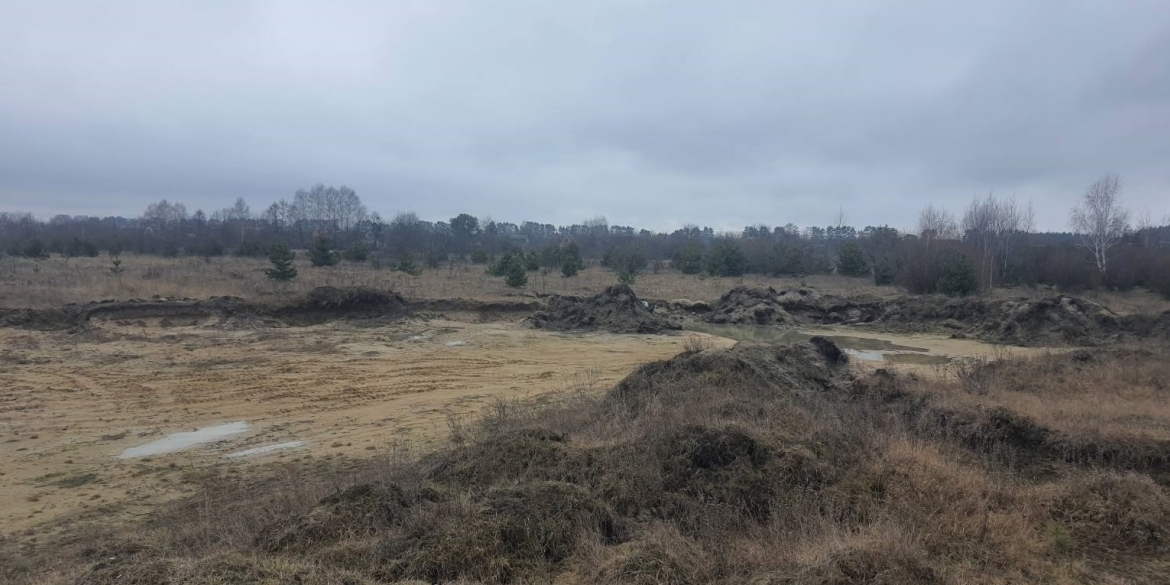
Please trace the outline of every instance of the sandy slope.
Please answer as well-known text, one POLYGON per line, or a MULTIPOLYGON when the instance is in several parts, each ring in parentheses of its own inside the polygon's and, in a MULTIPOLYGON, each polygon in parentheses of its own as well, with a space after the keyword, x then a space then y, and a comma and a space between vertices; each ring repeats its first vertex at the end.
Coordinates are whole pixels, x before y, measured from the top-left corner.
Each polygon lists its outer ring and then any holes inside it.
MULTIPOLYGON (((264 464, 372 454, 405 444, 421 448, 450 437, 450 420, 469 420, 500 399, 531 399, 576 387, 608 388, 639 364, 678 354, 686 335, 637 335, 553 333, 518 324, 416 320, 375 327, 339 322, 313 327, 227 330, 193 322, 174 327, 146 321, 95 323, 95 330, 79 335, 0 328, 0 535, 32 529, 32 535, 63 519, 101 522, 142 514, 161 502, 192 492, 192 475, 214 469, 228 473, 244 472, 264 464), (237 421, 248 422, 249 429, 221 440, 171 454, 119 459, 121 453, 177 433, 237 421), (298 447, 239 457, 227 455, 292 442, 304 442, 298 447)), ((931 349, 933 353, 955 356, 987 354, 988 346, 974 341, 866 332, 867 336, 931 349)), ((715 338, 715 345, 732 345, 731 339, 715 338)), ((848 328, 823 332, 850 335, 848 328)))
POLYGON ((432 320, 373 328, 337 323, 315 327, 229 331, 197 327, 159 327, 157 323, 110 323, 97 333, 81 336, 0 329, 0 480, 2 533, 9 533, 54 520, 87 517, 97 519, 137 514, 189 490, 188 474, 215 465, 246 469, 266 462, 370 453, 404 441, 420 445, 449 437, 448 419, 473 417, 499 398, 533 397, 584 383, 607 387, 639 364, 680 352, 683 337, 550 333, 510 324, 470 324, 432 320), (250 429, 219 442, 169 454, 121 460, 116 457, 126 449, 149 443, 173 433, 235 421, 248 421, 250 429), (231 452, 300 440, 305 446, 255 456, 226 458, 231 452))

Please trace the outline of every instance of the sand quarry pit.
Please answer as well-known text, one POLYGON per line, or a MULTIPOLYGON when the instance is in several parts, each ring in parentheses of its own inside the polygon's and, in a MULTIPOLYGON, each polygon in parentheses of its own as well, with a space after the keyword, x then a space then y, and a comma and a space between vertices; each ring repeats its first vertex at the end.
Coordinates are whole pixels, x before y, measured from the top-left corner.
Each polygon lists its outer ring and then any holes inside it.
POLYGON ((584 386, 603 391, 642 363, 669 357, 681 351, 684 336, 561 333, 538 330, 521 323, 476 323, 410 319, 373 326, 362 322, 337 321, 315 326, 239 329, 136 320, 94 322, 84 334, 0 328, 0 461, 1 525, 6 534, 55 520, 136 516, 161 502, 191 493, 189 474, 220 464, 247 468, 270 463, 375 454, 403 442, 419 447, 450 438, 449 420, 472 419, 498 399, 531 399, 584 386))
POLYGON ((974 339, 954 339, 944 334, 879 332, 841 325, 795 325, 773 316, 817 309, 822 299, 803 292, 786 297, 735 289, 715 306, 750 305, 738 317, 711 324, 691 323, 685 331, 636 297, 629 287, 618 284, 595 296, 490 304, 456 300, 406 304, 397 294, 354 288, 320 288, 291 305, 271 307, 233 299, 135 301, 68 306, 59 310, 9 311, 0 333, 0 487, 8 503, 0 509, 0 535, 23 531, 26 536, 74 522, 101 522, 139 516, 165 501, 192 494, 207 473, 247 473, 262 466, 359 458, 405 447, 424 450, 448 441, 453 431, 501 400, 543 400, 573 390, 606 391, 639 365, 680 354, 690 336, 706 337, 708 347, 729 347, 739 340, 794 344, 822 335, 840 344, 858 368, 898 366, 927 370, 954 359, 989 355, 992 347, 974 339))
MULTIPOLYGON (((582 388, 602 393, 641 364, 679 354, 688 335, 708 335, 712 346, 733 346, 733 332, 671 332, 665 335, 548 331, 517 321, 471 323, 439 319, 409 318, 393 322, 334 321, 306 327, 228 328, 195 320, 160 324, 160 319, 98 320, 81 333, 0 328, 0 386, 5 389, 0 406, 0 490, 7 498, 0 515, 4 535, 66 522, 99 522, 139 516, 163 502, 195 492, 194 475, 214 469, 243 474, 262 466, 367 456, 406 445, 423 449, 449 440, 452 421, 471 421, 498 400, 535 400, 582 388)), ((985 355, 990 347, 971 340, 949 340, 940 336, 888 334, 880 339, 950 356, 985 355)), ((822 328, 813 334, 835 333, 822 328)))

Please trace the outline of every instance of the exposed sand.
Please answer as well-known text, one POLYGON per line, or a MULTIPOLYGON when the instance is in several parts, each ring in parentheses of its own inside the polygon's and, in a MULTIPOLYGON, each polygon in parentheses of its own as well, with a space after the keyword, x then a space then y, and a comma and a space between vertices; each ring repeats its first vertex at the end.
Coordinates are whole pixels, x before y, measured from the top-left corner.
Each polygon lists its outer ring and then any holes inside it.
POLYGON ((341 455, 360 456, 406 441, 419 447, 449 437, 448 418, 472 418, 498 398, 530 398, 587 383, 604 389, 641 363, 664 358, 681 351, 682 336, 549 333, 511 324, 431 321, 372 328, 336 323, 314 327, 229 331, 191 327, 158 327, 156 323, 108 324, 100 334, 83 336, 0 329, 0 494, 0 534, 86 513, 95 518, 139 514, 160 502, 188 493, 187 473, 216 465, 245 467, 275 461, 341 455), (239 421, 250 424, 245 431, 169 454, 119 459, 119 454, 174 434, 239 421), (226 457, 250 449, 260 449, 246 456, 226 457))
MULTIPOLYGON (((511 323, 468 323, 434 320, 369 327, 341 322, 312 327, 228 331, 197 326, 163 327, 153 322, 105 323, 98 331, 80 336, 0 328, 0 535, 41 528, 63 520, 104 521, 143 514, 160 503, 192 492, 191 475, 218 466, 237 473, 268 463, 366 455, 404 443, 423 448, 450 437, 449 420, 469 420, 498 399, 529 399, 583 385, 604 390, 640 364, 678 354, 686 335, 637 335, 553 333, 511 323), (121 458, 128 451, 181 432, 166 447, 202 436, 191 432, 242 421, 248 427, 172 453, 121 458)), ((880 334, 839 328, 819 332, 866 336, 919 347, 950 356, 989 355, 990 347, 979 342, 922 335, 880 334)), ((714 338, 715 345, 732 345, 731 339, 714 338)))

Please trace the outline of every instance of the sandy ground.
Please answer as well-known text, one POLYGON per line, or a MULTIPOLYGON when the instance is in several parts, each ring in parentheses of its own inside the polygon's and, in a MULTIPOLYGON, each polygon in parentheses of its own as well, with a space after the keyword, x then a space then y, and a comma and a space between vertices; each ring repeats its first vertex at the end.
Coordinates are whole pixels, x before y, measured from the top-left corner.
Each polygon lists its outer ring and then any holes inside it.
MULTIPOLYGON (((450 420, 467 421, 500 399, 531 399, 576 388, 606 389, 641 363, 669 357, 681 351, 685 335, 561 334, 510 323, 470 323, 434 320, 401 322, 376 328, 336 322, 314 327, 230 331, 197 325, 161 327, 158 323, 107 323, 95 332, 77 335, 0 328, 0 534, 22 533, 26 538, 66 521, 104 522, 141 515, 160 503, 192 492, 192 475, 220 465, 242 472, 266 464, 372 454, 406 444, 422 449, 450 438, 450 420), (123 452, 183 431, 241 421, 250 425, 246 431, 177 453, 118 459, 123 452), (228 457, 244 450, 303 441, 299 446, 253 455, 228 457)), ((936 336, 864 334, 953 356, 989 355, 988 345, 936 336)), ((715 345, 731 345, 733 341, 717 337, 715 345)))
POLYGON ((639 364, 679 353, 683 337, 550 333, 510 324, 471 324, 432 320, 365 329, 337 322, 319 327, 228 331, 191 327, 160 328, 149 324, 107 325, 99 340, 64 334, 0 329, 0 494, 0 525, 4 534, 91 511, 91 516, 137 514, 162 501, 187 493, 185 473, 210 465, 248 466, 271 461, 372 453, 406 440, 421 446, 449 438, 448 418, 472 418, 498 399, 529 398, 582 385, 610 386, 639 364), (176 433, 236 421, 249 422, 249 430, 213 444, 165 455, 118 460, 123 451, 176 433), (241 450, 301 440, 305 446, 249 457, 224 457, 241 450))

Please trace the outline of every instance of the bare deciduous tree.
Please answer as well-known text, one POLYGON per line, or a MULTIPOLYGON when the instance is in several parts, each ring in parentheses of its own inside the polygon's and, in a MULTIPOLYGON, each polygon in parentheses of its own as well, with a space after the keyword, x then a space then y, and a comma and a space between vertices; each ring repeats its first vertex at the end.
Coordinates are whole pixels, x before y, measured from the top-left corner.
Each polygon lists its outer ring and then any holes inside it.
POLYGON ((1071 210, 1071 226, 1081 239, 1081 243, 1093 254, 1096 266, 1102 274, 1107 270, 1109 250, 1119 242, 1128 229, 1129 212, 1121 206, 1119 176, 1110 172, 1090 186, 1086 192, 1080 205, 1071 210))
POLYGON ((839 228, 845 226, 848 219, 848 216, 843 206, 844 205, 839 205, 839 208, 834 216, 834 226, 839 228))
POLYGON ((943 207, 936 207, 932 204, 928 204, 920 213, 918 224, 919 237, 929 242, 938 239, 955 239, 959 236, 957 223, 953 215, 943 207))
POLYGON ((1034 231, 1034 213, 1030 202, 1026 209, 1019 206, 1014 196, 1003 200, 998 199, 990 193, 984 200, 974 199, 965 212, 962 222, 964 238, 975 246, 980 252, 980 278, 985 281, 988 288, 993 288, 997 274, 1003 279, 1013 250, 1020 236, 1034 231))

